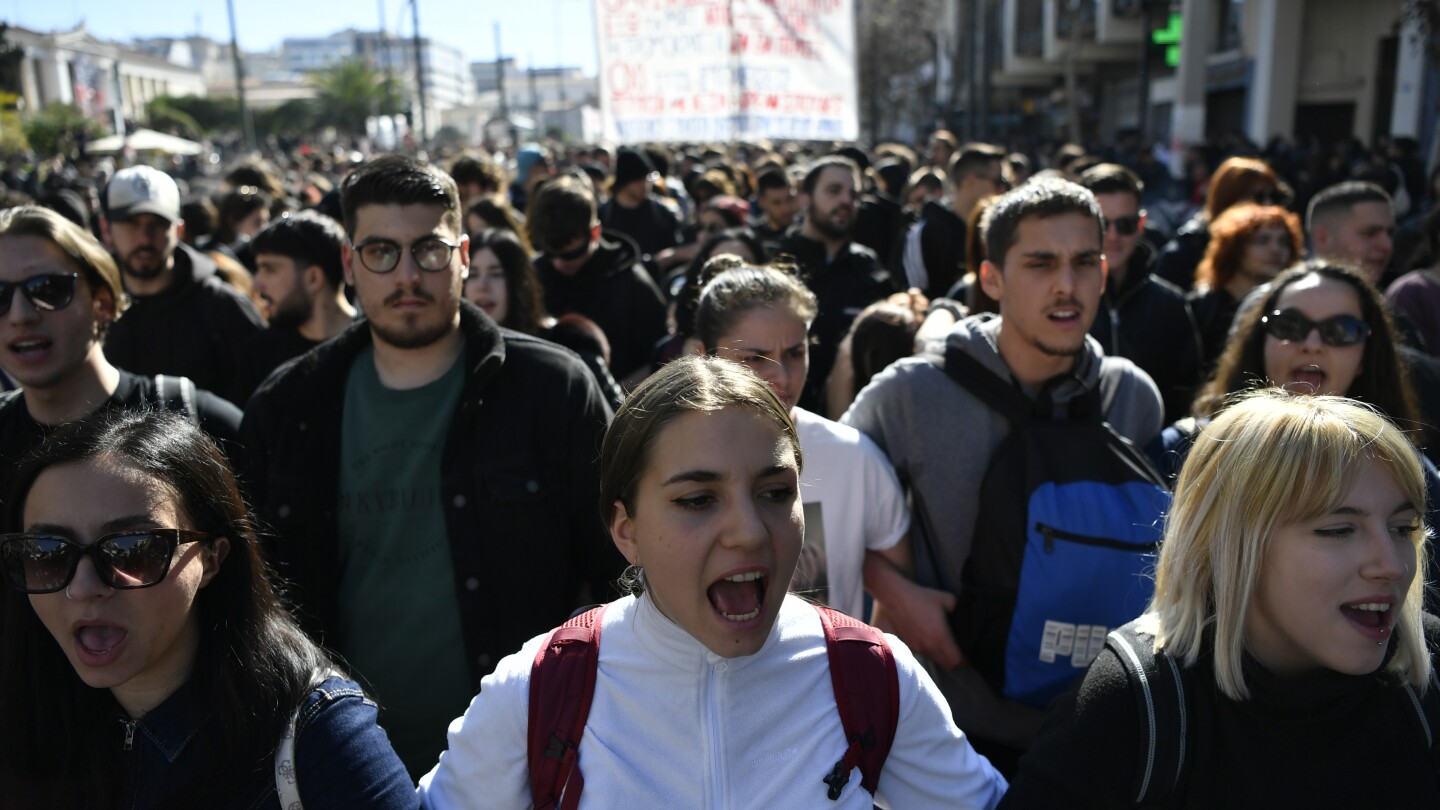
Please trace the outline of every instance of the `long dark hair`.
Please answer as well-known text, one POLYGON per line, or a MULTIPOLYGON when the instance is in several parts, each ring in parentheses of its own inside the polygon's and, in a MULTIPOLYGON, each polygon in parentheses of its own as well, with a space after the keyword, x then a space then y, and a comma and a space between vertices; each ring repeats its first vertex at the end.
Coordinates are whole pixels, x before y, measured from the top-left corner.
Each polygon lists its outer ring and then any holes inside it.
POLYGON ((1419 425, 1419 413, 1414 392, 1398 348, 1400 341, 1379 292, 1352 268, 1322 260, 1310 260, 1283 272, 1275 278, 1261 304, 1246 313, 1219 360, 1214 376, 1196 398, 1194 411, 1199 416, 1212 417, 1224 408, 1231 394, 1266 384, 1264 353, 1265 333, 1259 319, 1274 310, 1280 297, 1289 286, 1307 277, 1316 276, 1341 282, 1354 289, 1360 302, 1361 316, 1372 330, 1364 345, 1362 368, 1344 395, 1373 405, 1405 429, 1419 425))
POLYGON ((544 315, 544 308, 538 276, 529 254, 515 233, 503 228, 490 228, 482 231, 471 240, 470 251, 472 259, 479 251, 487 249, 494 253, 503 268, 506 284, 507 306, 505 320, 501 326, 531 335, 538 334, 544 315))
MULTIPOLYGON (((206 732, 214 736, 210 773, 186 776, 195 789, 176 806, 219 806, 269 765, 287 719, 308 692, 318 672, 334 668, 333 662, 299 629, 272 589, 264 556, 232 471, 215 442, 185 419, 164 412, 110 411, 60 427, 23 462, 14 480, 10 532, 21 529, 23 502, 40 474, 52 466, 101 458, 120 459, 168 486, 196 530, 229 539, 229 552, 213 579, 195 596, 201 636, 189 683, 201 705, 214 714, 206 732)), ((7 802, 19 794, 35 799, 20 806, 93 808, 115 799, 121 780, 114 702, 106 690, 89 687, 79 677, 24 595, 6 587, 0 599, 0 713, 6 729, 0 737, 0 792, 7 802)))

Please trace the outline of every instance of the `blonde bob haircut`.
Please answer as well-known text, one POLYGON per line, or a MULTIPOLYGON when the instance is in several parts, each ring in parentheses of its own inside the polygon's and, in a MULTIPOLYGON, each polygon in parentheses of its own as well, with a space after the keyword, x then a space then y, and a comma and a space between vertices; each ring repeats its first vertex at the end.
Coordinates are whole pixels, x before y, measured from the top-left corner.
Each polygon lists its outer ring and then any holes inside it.
POLYGON ((125 292, 117 264, 110 254, 91 234, 53 210, 33 205, 24 205, 0 211, 0 238, 14 236, 30 236, 47 239, 72 259, 92 290, 108 289, 113 299, 116 319, 129 306, 129 297, 125 292))
MULTIPOLYGON (((1423 472, 1416 451, 1403 433, 1372 407, 1342 397, 1294 395, 1277 388, 1243 394, 1198 436, 1179 477, 1157 564, 1156 589, 1144 621, 1155 634, 1155 646, 1192 667, 1205 649, 1205 635, 1213 629, 1215 678, 1220 691, 1236 701, 1249 697, 1242 670, 1245 624, 1270 540, 1278 526, 1320 518, 1341 505, 1364 462, 1375 461, 1387 470, 1423 516, 1426 496, 1423 472)), ((1427 531, 1422 522, 1410 536, 1416 549, 1416 572, 1394 626, 1394 652, 1385 669, 1424 692, 1431 670, 1421 624, 1427 531)))

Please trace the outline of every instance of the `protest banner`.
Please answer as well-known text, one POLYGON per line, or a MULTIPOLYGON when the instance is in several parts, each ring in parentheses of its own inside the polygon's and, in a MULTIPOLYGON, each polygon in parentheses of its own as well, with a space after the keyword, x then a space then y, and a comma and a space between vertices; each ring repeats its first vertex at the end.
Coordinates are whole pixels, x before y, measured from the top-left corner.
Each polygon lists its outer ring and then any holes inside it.
POLYGON ((607 142, 752 141, 764 139, 853 140, 858 137, 854 0, 596 0, 602 127, 607 142))

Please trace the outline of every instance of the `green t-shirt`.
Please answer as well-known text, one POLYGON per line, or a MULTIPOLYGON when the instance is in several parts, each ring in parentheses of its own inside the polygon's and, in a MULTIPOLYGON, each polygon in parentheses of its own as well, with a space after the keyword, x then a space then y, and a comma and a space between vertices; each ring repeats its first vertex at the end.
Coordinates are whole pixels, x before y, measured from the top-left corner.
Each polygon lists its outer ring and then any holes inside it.
POLYGON ((464 712, 472 695, 441 496, 441 464, 446 435, 463 388, 463 356, 437 381, 412 390, 391 390, 381 384, 370 347, 356 358, 347 379, 343 412, 338 505, 340 605, 339 651, 358 674, 367 680, 383 708, 381 722, 411 775, 427 773, 445 747, 447 724, 464 712))

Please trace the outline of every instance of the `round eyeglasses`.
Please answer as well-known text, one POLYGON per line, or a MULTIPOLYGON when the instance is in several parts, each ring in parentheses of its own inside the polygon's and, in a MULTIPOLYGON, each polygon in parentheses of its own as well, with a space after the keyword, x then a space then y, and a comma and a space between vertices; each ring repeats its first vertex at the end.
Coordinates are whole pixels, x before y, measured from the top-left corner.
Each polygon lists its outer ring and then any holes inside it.
MULTIPOLYGON (((374 273, 389 273, 399 265, 405 246, 393 240, 381 238, 371 238, 350 247, 358 254, 362 265, 374 273)), ((428 236, 411 243, 408 248, 418 267, 424 272, 439 272, 448 268, 454 251, 460 245, 436 236, 428 236)))

